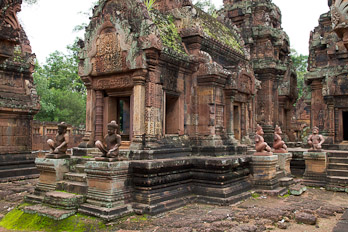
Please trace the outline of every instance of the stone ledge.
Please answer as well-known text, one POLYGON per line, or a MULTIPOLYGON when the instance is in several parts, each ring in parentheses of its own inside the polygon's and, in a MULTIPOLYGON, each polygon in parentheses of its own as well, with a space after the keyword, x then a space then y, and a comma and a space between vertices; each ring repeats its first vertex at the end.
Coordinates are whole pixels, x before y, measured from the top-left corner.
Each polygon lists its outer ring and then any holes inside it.
POLYGON ((33 206, 28 206, 23 209, 23 210, 25 213, 34 214, 39 214, 37 215, 48 217, 55 220, 62 220, 71 216, 75 214, 77 212, 74 210, 69 210, 57 209, 49 207, 42 205, 35 205, 33 206))

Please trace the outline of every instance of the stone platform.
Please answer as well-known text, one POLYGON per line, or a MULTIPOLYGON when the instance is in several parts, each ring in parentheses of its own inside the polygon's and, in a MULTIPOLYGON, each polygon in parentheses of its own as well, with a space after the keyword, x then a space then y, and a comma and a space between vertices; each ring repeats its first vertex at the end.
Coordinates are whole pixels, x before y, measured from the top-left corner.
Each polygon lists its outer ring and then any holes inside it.
POLYGON ((327 171, 327 156, 326 152, 304 152, 303 156, 305 161, 306 167, 304 175, 304 184, 309 186, 324 187, 325 187, 326 183, 327 171))

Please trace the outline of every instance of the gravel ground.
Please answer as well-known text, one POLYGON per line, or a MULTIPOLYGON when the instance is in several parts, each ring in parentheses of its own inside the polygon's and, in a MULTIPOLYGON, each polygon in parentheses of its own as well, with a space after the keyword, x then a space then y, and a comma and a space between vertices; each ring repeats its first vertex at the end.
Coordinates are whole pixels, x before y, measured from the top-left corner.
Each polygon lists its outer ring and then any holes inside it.
MULTIPOLYGON (((188 232, 217 232, 232 231, 236 232, 243 231, 248 232, 271 231, 308 231, 323 232, 332 231, 345 209, 348 208, 348 194, 344 193, 327 191, 322 188, 309 188, 306 192, 300 196, 277 197, 261 196, 254 198, 250 198, 237 204, 229 206, 218 206, 199 204, 191 204, 181 208, 162 214, 154 216, 140 215, 133 215, 108 224, 107 231, 116 231, 125 232, 129 231, 188 232)), ((33 192, 37 179, 0 183, 0 218, 17 205, 23 200, 24 196, 33 192)), ((0 232, 5 230, 0 228, 0 232)))

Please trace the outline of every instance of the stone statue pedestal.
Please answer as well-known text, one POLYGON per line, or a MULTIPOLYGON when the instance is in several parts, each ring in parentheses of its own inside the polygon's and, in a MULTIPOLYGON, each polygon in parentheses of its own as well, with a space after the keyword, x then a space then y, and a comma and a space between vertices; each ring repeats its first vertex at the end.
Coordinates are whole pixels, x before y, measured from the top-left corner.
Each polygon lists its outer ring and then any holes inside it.
POLYGON ((40 158, 36 158, 35 163, 37 168, 40 173, 40 175, 38 183, 35 189, 34 195, 39 196, 44 196, 46 192, 54 191, 56 189, 57 183, 58 182, 63 180, 64 176, 65 173, 69 172, 69 160, 67 159, 54 159, 40 158))
POLYGON ((304 152, 303 156, 304 158, 306 167, 304 175, 304 182, 306 185, 313 186, 317 186, 321 187, 326 185, 327 169, 327 156, 326 152, 318 151, 311 151, 307 152, 304 152))
POLYGON ((272 190, 277 188, 279 187, 279 183, 276 177, 277 170, 278 156, 276 155, 270 155, 264 156, 258 155, 254 155, 252 158, 253 176, 254 187, 258 189, 268 190, 272 190))
POLYGON ((290 162, 292 158, 292 154, 290 153, 273 153, 273 154, 278 156, 278 163, 279 169, 285 173, 285 176, 290 176, 291 174, 290 166, 290 162))
POLYGON ((87 183, 88 185, 87 202, 79 207, 79 212, 94 216, 96 216, 108 221, 121 217, 132 212, 131 199, 129 161, 112 162, 90 161, 85 164, 85 171, 87 174, 87 183))
POLYGON ((69 158, 71 157, 67 154, 58 154, 50 153, 46 153, 45 156, 45 158, 50 159, 62 159, 69 158))

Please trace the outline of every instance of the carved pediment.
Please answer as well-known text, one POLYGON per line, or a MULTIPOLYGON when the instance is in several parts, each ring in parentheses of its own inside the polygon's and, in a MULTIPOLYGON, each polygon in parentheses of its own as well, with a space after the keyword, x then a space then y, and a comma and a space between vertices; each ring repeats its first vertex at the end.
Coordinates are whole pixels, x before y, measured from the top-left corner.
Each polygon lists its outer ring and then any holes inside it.
POLYGON ((93 75, 105 74, 122 71, 122 53, 119 41, 118 36, 114 28, 105 28, 98 37, 96 41, 96 53, 94 57, 93 66, 93 75))

